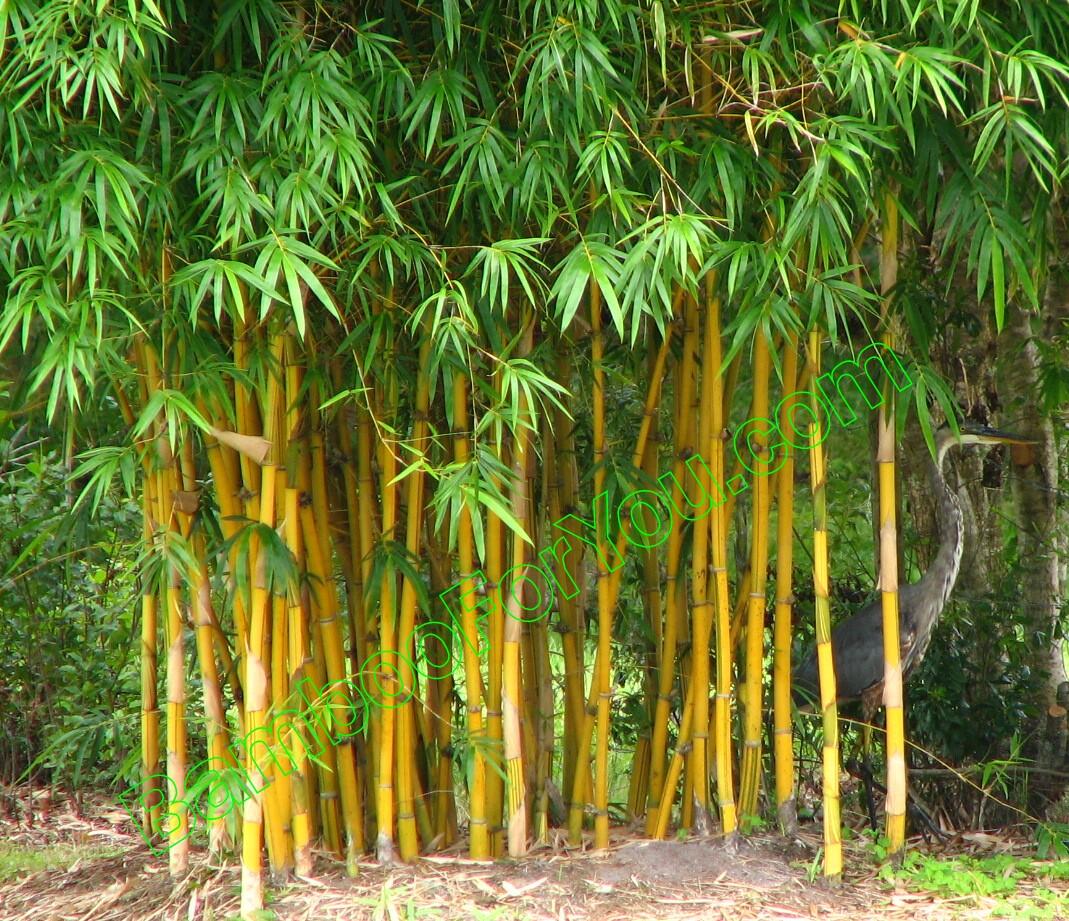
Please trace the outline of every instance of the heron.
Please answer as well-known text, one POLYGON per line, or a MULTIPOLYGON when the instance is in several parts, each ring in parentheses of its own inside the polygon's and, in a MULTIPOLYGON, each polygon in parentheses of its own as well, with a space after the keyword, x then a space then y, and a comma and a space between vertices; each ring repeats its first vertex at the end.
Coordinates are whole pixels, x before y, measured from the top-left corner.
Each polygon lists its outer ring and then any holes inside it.
MULTIPOLYGON (((948 484, 943 471, 945 457, 951 448, 972 445, 1027 444, 1028 439, 973 423, 962 423, 959 435, 945 425, 936 432, 936 457, 929 457, 929 485, 937 503, 938 549, 930 565, 918 581, 899 589, 900 647, 902 673, 904 683, 920 664, 929 646, 934 628, 945 608, 958 578, 964 543, 964 522, 959 500, 948 484)), ((831 640, 838 703, 860 701, 866 726, 882 703, 884 679, 883 622, 882 600, 878 597, 833 628, 831 640)), ((794 668, 792 680, 795 701, 801 708, 819 698, 817 657, 815 647, 794 668)))

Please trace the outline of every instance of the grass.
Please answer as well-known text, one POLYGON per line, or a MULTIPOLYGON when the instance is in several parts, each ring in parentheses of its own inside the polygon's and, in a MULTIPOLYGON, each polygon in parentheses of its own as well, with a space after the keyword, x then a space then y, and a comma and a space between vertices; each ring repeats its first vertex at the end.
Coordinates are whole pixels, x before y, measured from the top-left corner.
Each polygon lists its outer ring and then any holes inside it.
POLYGON ((1069 896, 1062 887, 1059 892, 1049 886, 1069 880, 1069 863, 1062 861, 1041 861, 1004 855, 995 855, 981 858, 966 856, 938 858, 911 851, 898 869, 885 864, 879 875, 887 882, 898 882, 915 891, 922 891, 946 898, 964 899, 979 907, 982 903, 992 918, 1016 919, 1023 921, 1064 918, 1069 912, 1069 896))
POLYGON ((78 859, 96 859, 112 856, 121 852, 118 848, 97 845, 77 845, 59 844, 31 847, 25 847, 0 841, 0 884, 10 882, 31 874, 44 870, 70 868, 78 859))

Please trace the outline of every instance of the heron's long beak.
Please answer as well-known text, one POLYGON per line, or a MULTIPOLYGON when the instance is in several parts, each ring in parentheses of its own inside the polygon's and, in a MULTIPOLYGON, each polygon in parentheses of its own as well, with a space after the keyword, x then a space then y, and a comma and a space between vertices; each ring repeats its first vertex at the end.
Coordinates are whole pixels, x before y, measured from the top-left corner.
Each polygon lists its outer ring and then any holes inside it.
POLYGON ((968 441, 979 444, 1037 444, 1034 439, 1025 438, 1019 435, 976 424, 963 424, 960 428, 963 442, 968 441))

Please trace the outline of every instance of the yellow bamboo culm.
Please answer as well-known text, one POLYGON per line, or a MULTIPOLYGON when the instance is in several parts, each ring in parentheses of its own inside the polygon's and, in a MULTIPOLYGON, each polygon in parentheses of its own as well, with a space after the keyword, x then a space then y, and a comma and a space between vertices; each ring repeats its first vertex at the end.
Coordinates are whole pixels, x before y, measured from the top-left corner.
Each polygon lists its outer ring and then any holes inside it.
MULTIPOLYGON (((706 522, 701 521, 693 528, 691 609, 692 613, 692 654, 691 685, 693 692, 692 752, 690 761, 693 807, 706 810, 709 802, 710 674, 709 644, 713 621, 713 601, 709 588, 709 543, 711 534, 706 522)), ((702 369, 698 421, 698 444, 703 451, 711 439, 714 412, 715 384, 720 369, 714 366, 714 339, 720 335, 713 311, 707 303, 702 350, 702 369)), ((697 469, 698 504, 702 504, 702 496, 708 497, 707 501, 714 501, 708 466, 699 462, 697 469)), ((710 287, 716 279, 709 277, 710 287)))
MULTIPOLYGON (((206 733, 210 766, 217 770, 233 767, 235 762, 230 751, 230 741, 214 648, 214 620, 212 612, 211 587, 205 545, 202 531, 192 534, 193 518, 191 509, 179 515, 182 533, 196 561, 195 585, 190 588, 192 612, 206 721, 206 733)), ((209 797, 207 813, 210 852, 219 853, 230 844, 224 813, 212 804, 209 797)), ((182 490, 187 502, 195 502, 196 490, 195 466, 191 440, 186 438, 181 453, 182 490)))
MULTIPOLYGON (((598 612, 598 636, 595 673, 593 681, 596 692, 596 737, 594 806, 595 810, 595 848, 606 848, 609 842, 608 807, 608 744, 611 685, 611 640, 613 616, 608 573, 606 567, 608 534, 598 533, 596 538, 598 559, 596 565, 598 612)), ((601 291, 593 282, 590 289, 591 341, 593 373, 593 421, 594 497, 599 496, 605 487, 606 434, 605 429, 605 384, 603 362, 604 341, 601 318, 601 291)))
MULTIPOLYGON (((731 637, 731 615, 727 565, 727 534, 729 519, 725 503, 715 496, 709 520, 713 587, 716 670, 716 693, 713 717, 714 730, 712 734, 716 761, 717 795, 722 833, 729 836, 737 831, 737 811, 734 796, 733 757, 731 731, 731 717, 733 641, 731 637)), ((720 304, 715 295, 713 278, 706 277, 706 308, 708 312, 709 366, 714 375, 712 388, 710 442, 702 447, 708 451, 712 484, 724 483, 726 430, 725 423, 726 390, 721 367, 723 363, 720 322, 720 304)))
MULTIPOLYGON (((504 852, 505 793, 503 748, 504 744, 502 695, 504 664, 504 613, 500 604, 491 603, 487 620, 488 660, 487 667, 485 747, 486 757, 494 759, 495 764, 486 773, 486 815, 490 837, 491 857, 501 857, 504 852)), ((504 524, 498 515, 488 509, 486 516, 485 540, 487 591, 493 591, 500 598, 501 581, 505 568, 504 524)), ((504 463, 506 446, 502 444, 500 460, 504 463)), ((500 388, 500 377, 494 384, 500 388)))
MULTIPOLYGON (((658 653, 657 687, 651 743, 651 759, 646 828, 647 835, 653 835, 659 823, 662 794, 665 788, 668 729, 673 690, 676 682, 676 658, 685 601, 686 584, 682 576, 683 528, 675 525, 669 532, 666 550, 665 608, 664 621, 658 653)), ((682 359, 677 367, 673 420, 674 444, 670 501, 674 508, 685 508, 682 487, 687 480, 685 450, 691 438, 691 408, 695 378, 694 371, 699 343, 696 305, 693 299, 687 299, 683 313, 682 359)))
MULTIPOLYGON (((839 733, 836 702, 837 698, 831 638, 826 491, 826 468, 823 447, 824 432, 820 419, 820 403, 814 389, 810 394, 809 456, 814 519, 813 558, 816 641, 824 741, 823 746, 824 870, 825 877, 838 881, 842 871, 842 857, 839 780, 839 733)), ((815 331, 809 334, 808 349, 809 380, 817 380, 820 372, 820 334, 815 331)))
MULTIPOLYGON (((158 780, 160 715, 157 692, 157 662, 158 626, 157 591, 151 580, 142 577, 141 662, 141 733, 142 827, 152 834, 159 832, 163 792, 158 780)), ((147 474, 143 479, 143 535, 147 546, 152 546, 156 529, 155 518, 156 501, 153 493, 156 477, 147 474)))
MULTIPOLYGON (((378 769, 376 799, 377 830, 376 853, 380 863, 392 863, 394 858, 395 776, 395 758, 396 706, 393 700, 400 695, 395 693, 397 669, 395 658, 397 625, 396 620, 395 594, 396 582, 394 574, 388 570, 381 581, 379 629, 380 639, 379 677, 372 680, 379 686, 380 734, 378 740, 378 769)), ((396 446, 381 435, 378 442, 382 517, 382 540, 387 541, 396 540, 398 493, 396 446)), ((394 413, 397 402, 396 374, 391 373, 386 395, 387 413, 394 413)), ((392 355, 387 361, 392 368, 392 355)))
MULTIPOLYGON (((773 632, 773 722, 777 813, 783 834, 792 835, 798 830, 794 794, 794 762, 791 701, 791 651, 793 596, 793 530, 794 466, 793 453, 788 451, 777 477, 777 540, 776 603, 773 632)), ((782 389, 785 396, 795 392, 798 360, 798 335, 791 332, 784 352, 782 389)), ((779 422, 780 432, 792 433, 793 427, 792 406, 785 399, 781 405, 779 422)))
MULTIPOLYGON (((469 735, 474 740, 472 757, 473 761, 469 808, 470 812, 469 854, 472 859, 486 859, 490 857, 490 843, 486 814, 486 781, 487 769, 484 751, 483 691, 480 661, 480 641, 476 606, 466 603, 462 608, 463 652, 469 735)), ((476 588, 474 578, 474 548, 471 512, 465 502, 458 512, 457 538, 460 585, 460 598, 465 599, 474 595, 476 588)), ((453 440, 454 460, 459 465, 465 465, 470 457, 469 432, 468 391, 467 381, 461 373, 453 376, 453 420, 456 434, 453 440)))
MULTIPOLYGON (((397 710, 397 783, 399 851, 402 860, 409 861, 419 855, 419 845, 415 816, 415 788, 416 760, 418 743, 414 713, 415 679, 412 666, 416 652, 414 644, 418 594, 413 579, 406 577, 402 586, 399 634, 399 672, 401 683, 401 704, 397 710)), ((428 448, 429 364, 431 336, 425 335, 420 348, 411 446, 417 452, 425 452, 428 448)), ((419 558, 421 546, 424 472, 418 467, 407 474, 406 549, 410 559, 419 558)))
POLYGON ((658 818, 651 834, 652 838, 663 839, 667 832, 673 796, 682 770, 686 751, 690 748, 694 711, 694 685, 691 683, 683 709, 675 752, 669 766, 667 779, 663 789, 661 801, 656 812, 658 818))
MULTIPOLYGON (((507 834, 509 857, 523 856, 527 850, 527 788, 522 740, 521 715, 524 705, 520 660, 525 611, 523 570, 526 562, 526 542, 520 535, 513 533, 512 538, 511 580, 498 591, 499 603, 505 605, 502 713, 509 808, 507 834)), ((511 493, 512 512, 520 523, 528 521, 528 494, 527 463, 530 432, 529 408, 525 396, 521 395, 518 414, 519 426, 514 435, 511 493)), ((533 318, 529 315, 524 318, 518 353, 521 357, 530 353, 533 335, 533 318)))
MULTIPOLYGON (((254 756, 258 748, 251 744, 246 746, 246 768, 253 793, 246 799, 243 812, 241 909, 243 916, 250 916, 264 907, 261 853, 266 825, 268 852, 273 864, 284 854, 285 848, 279 840, 280 830, 273 810, 277 789, 264 774, 260 759, 254 756)), ((268 667, 270 659, 268 615, 273 607, 268 586, 266 555, 255 538, 250 543, 249 551, 252 586, 245 665, 246 719, 247 738, 267 741, 266 716, 269 704, 268 667)), ((277 449, 282 393, 280 374, 283 344, 283 334, 276 330, 271 337, 271 358, 263 417, 265 425, 264 436, 270 446, 256 477, 261 485, 258 499, 259 525, 274 530, 277 504, 276 492, 278 465, 277 449)))
MULTIPOLYGON (((647 718, 652 729, 656 710, 659 673, 659 660, 663 635, 662 614, 662 596, 660 572, 660 548, 643 552, 643 602, 652 642, 645 656, 644 677, 647 718)), ((637 742, 633 759, 629 789, 629 817, 637 820, 647 813, 651 773, 651 736, 647 733, 641 735, 637 742)), ((650 481, 656 480, 660 473, 660 442, 658 416, 655 411, 651 420, 650 442, 643 457, 643 470, 650 481)), ((651 374, 655 372, 654 354, 651 349, 647 354, 651 374)))
MULTIPOLYGON (((602 663, 608 660, 607 650, 599 640, 593 671, 596 679, 591 683, 577 749, 580 762, 577 766, 569 819, 569 839, 577 844, 581 837, 583 810, 585 804, 584 791, 585 767, 590 764, 588 754, 595 726, 600 690, 598 678, 601 674, 602 663)), ((631 462, 631 467, 638 468, 641 464, 652 429, 653 408, 659 402, 662 382, 671 340, 671 336, 665 336, 657 356, 648 386, 643 417, 631 462)), ((629 522, 625 521, 625 526, 621 528, 615 544, 599 542, 598 569, 603 571, 602 561, 622 561, 628 545, 629 522)), ((607 610, 611 612, 618 596, 625 566, 617 565, 608 577, 607 610)), ((607 836, 607 820, 604 829, 607 836)))
MULTIPOLYGON (((577 768, 589 772, 589 759, 578 765, 578 744, 584 718, 584 642, 585 630, 580 602, 583 596, 582 589, 579 594, 559 592, 557 600, 560 606, 561 642, 564 661, 565 715, 563 789, 570 798, 574 785, 574 775, 577 768)), ((549 500, 550 521, 558 521, 565 516, 564 508, 574 508, 578 491, 578 477, 574 441, 574 423, 561 408, 553 408, 554 449, 552 455, 554 476, 550 483, 549 500)), ((573 584, 581 584, 578 553, 568 553, 560 564, 573 584)), ((559 379, 564 383, 570 380, 571 368, 568 352, 558 358, 559 379)))
MULTIPOLYGON (((895 511, 895 416, 893 388, 885 384, 884 399, 879 410, 877 456, 879 473, 880 543, 880 567, 879 584, 882 600, 884 652, 884 703, 886 710, 886 727, 887 793, 886 797, 887 831, 890 854, 897 854, 904 848, 905 834, 907 786, 905 748, 905 730, 899 613, 897 543, 895 511)), ((892 190, 887 190, 884 200, 881 254, 881 292, 883 296, 884 344, 893 348, 893 340, 887 319, 890 296, 897 281, 899 219, 897 201, 892 190)))
MULTIPOLYGON (((740 811, 745 816, 756 816, 761 776, 761 747, 765 602, 765 577, 768 549, 767 544, 771 485, 769 481, 770 460, 768 453, 767 434, 756 430, 750 434, 749 443, 753 466, 745 465, 752 471, 752 525, 750 565, 751 581, 748 597, 746 622, 743 750, 740 768, 740 811)), ((765 331, 759 328, 754 339, 754 391, 751 418, 762 420, 768 417, 770 364, 769 345, 765 331)))
MULTIPOLYGON (((163 577, 160 586, 161 607, 164 614, 163 633, 167 652, 166 667, 167 712, 166 731, 166 770, 168 793, 172 798, 162 816, 160 832, 168 841, 169 870, 172 877, 182 876, 187 870, 189 855, 189 817, 185 802, 187 743, 183 626, 181 614, 182 587, 179 573, 170 558, 172 552, 169 543, 178 544, 182 539, 175 511, 175 504, 178 482, 172 445, 178 442, 159 416, 153 425, 156 465, 154 472, 155 484, 153 491, 156 502, 156 520, 164 542, 161 551, 164 555, 163 577)), ((166 385, 156 350, 150 346, 143 351, 147 390, 150 397, 166 385)))

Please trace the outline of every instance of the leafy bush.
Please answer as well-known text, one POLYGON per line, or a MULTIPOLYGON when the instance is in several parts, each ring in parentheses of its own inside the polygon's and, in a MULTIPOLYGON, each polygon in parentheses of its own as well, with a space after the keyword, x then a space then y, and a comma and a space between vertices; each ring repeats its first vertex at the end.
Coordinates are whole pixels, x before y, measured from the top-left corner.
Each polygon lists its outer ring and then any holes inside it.
POLYGON ((134 503, 106 493, 95 509, 75 503, 64 465, 39 442, 30 441, 22 430, 0 438, 0 612, 3 618, 0 641, 0 724, 6 728, 0 743, 0 772, 9 782, 29 774, 78 785, 129 776, 136 762, 139 705, 137 552, 138 510, 134 503))

